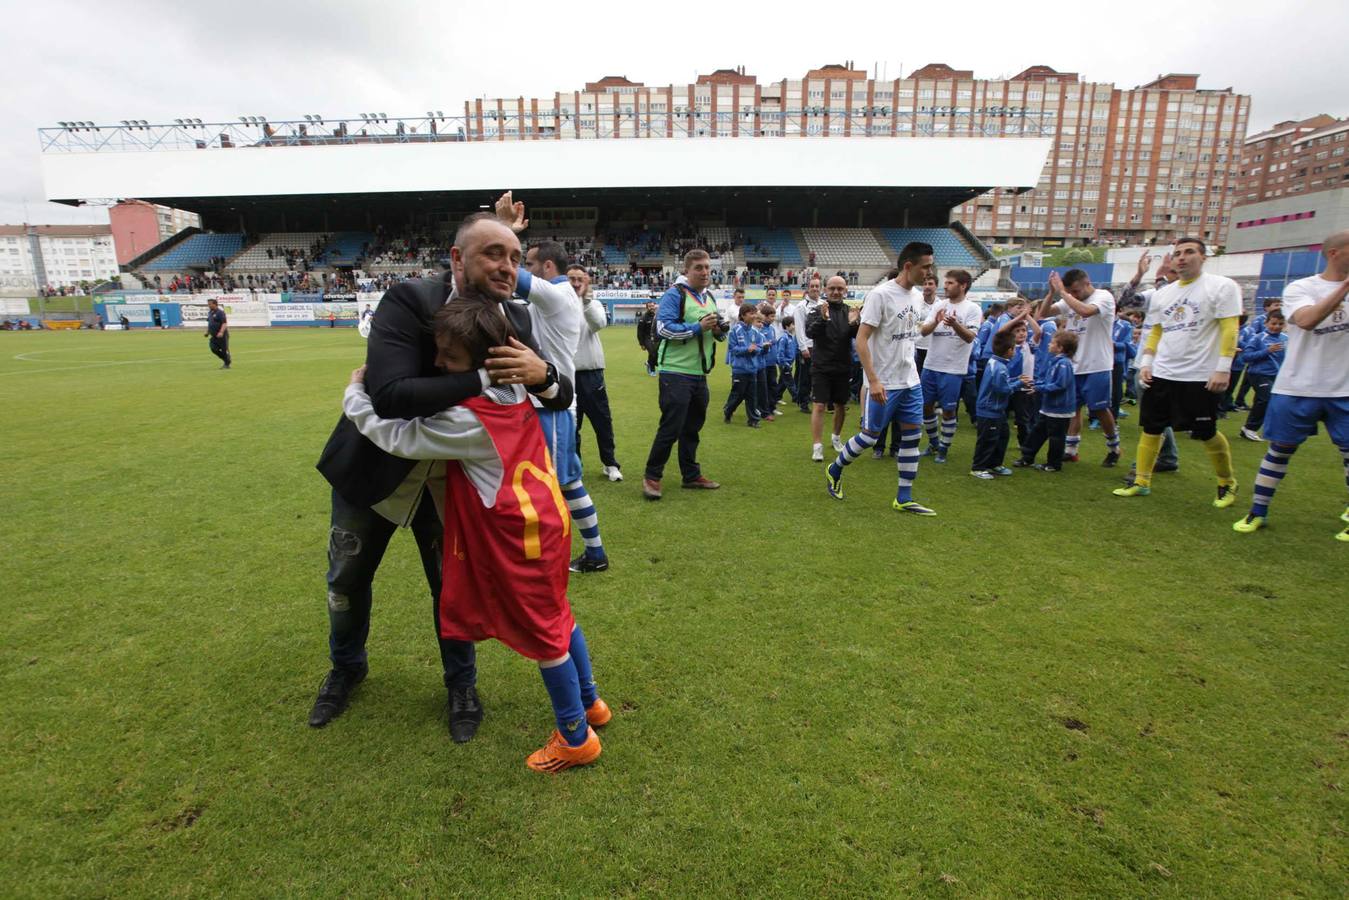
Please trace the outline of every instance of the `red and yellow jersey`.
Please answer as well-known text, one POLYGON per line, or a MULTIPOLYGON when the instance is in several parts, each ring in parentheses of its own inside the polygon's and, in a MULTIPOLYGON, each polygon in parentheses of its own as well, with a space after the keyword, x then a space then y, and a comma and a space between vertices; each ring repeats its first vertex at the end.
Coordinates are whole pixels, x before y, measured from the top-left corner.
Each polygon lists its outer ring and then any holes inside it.
POLYGON ((446 462, 444 561, 440 602, 442 638, 474 641, 495 638, 526 657, 538 660, 558 659, 567 653, 574 623, 567 595, 571 519, 535 411, 528 402, 504 405, 480 396, 461 404, 478 417, 500 456, 503 474, 494 504, 489 508, 458 460, 446 462))

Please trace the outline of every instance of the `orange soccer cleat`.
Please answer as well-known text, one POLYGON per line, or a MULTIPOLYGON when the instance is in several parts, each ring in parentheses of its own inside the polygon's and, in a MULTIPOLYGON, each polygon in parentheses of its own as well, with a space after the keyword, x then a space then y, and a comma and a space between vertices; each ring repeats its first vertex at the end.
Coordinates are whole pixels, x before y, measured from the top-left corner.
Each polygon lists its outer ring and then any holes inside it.
POLYGON ((586 765, 595 761, 601 755, 601 746, 597 733, 592 729, 588 729, 587 741, 578 747, 571 747, 561 735, 559 731, 555 729, 545 746, 531 754, 526 761, 528 767, 537 771, 554 774, 575 766, 586 765))
POLYGON ((601 727, 607 724, 612 718, 612 711, 602 698, 598 698, 586 710, 586 719, 589 725, 593 727, 601 727))

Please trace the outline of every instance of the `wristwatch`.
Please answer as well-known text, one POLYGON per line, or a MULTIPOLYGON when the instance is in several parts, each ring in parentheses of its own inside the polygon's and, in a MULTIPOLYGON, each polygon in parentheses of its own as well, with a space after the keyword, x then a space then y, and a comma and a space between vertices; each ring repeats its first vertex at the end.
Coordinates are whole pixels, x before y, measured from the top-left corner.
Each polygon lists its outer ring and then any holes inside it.
POLYGON ((529 393, 536 394, 542 393, 558 383, 559 377, 557 369, 551 362, 545 361, 546 369, 546 381, 539 385, 527 386, 526 389, 529 393))

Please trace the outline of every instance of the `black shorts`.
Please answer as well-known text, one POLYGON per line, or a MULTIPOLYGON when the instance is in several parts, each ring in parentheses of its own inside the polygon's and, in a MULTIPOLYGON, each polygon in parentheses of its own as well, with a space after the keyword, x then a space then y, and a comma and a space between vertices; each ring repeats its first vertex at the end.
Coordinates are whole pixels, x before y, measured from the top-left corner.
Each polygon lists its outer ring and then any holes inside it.
POLYGON ((846 371, 840 372, 822 372, 814 367, 811 372, 812 383, 811 398, 814 403, 844 405, 848 403, 851 397, 850 386, 850 373, 846 371))
POLYGON ((1169 427, 1179 431, 1189 431, 1194 438, 1204 441, 1216 435, 1216 425, 1221 395, 1207 390, 1205 382, 1175 381, 1154 377, 1151 384, 1143 394, 1140 407, 1140 425, 1146 433, 1159 434, 1169 427))

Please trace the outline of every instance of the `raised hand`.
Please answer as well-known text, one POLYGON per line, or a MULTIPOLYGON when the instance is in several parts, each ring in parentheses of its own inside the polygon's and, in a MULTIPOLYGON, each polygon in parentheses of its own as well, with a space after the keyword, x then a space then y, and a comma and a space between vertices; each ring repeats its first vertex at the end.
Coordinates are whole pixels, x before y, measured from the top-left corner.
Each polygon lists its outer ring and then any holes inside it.
POLYGON ((1063 284, 1062 279, 1057 271, 1052 271, 1049 276, 1049 287, 1051 294, 1057 296, 1062 294, 1063 290, 1063 284))
POLYGON ((1137 269, 1137 273, 1140 278, 1149 270, 1153 258, 1145 251, 1139 259, 1137 269))
POLYGON ((499 220, 517 234, 525 230, 528 225, 528 220, 525 216, 525 208, 522 201, 513 201, 513 191, 507 191, 496 200, 495 207, 495 215, 499 220))

